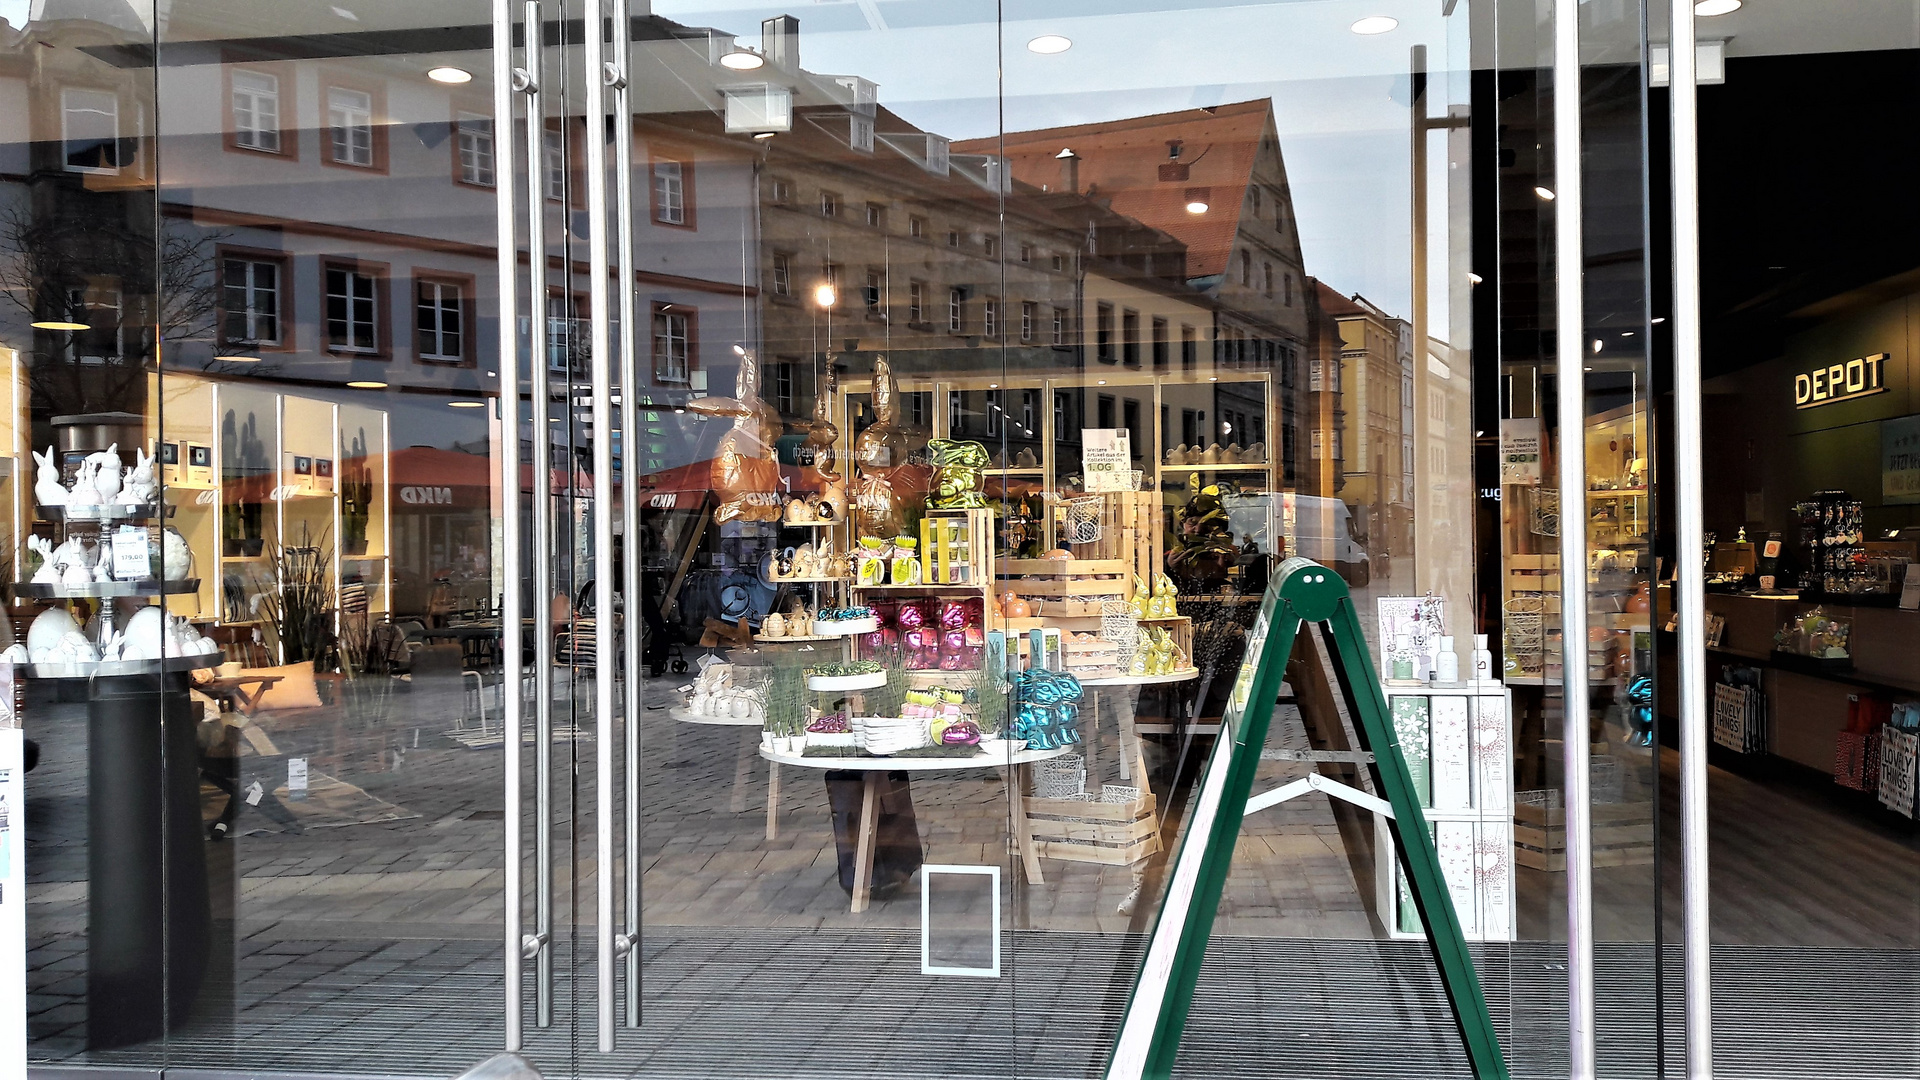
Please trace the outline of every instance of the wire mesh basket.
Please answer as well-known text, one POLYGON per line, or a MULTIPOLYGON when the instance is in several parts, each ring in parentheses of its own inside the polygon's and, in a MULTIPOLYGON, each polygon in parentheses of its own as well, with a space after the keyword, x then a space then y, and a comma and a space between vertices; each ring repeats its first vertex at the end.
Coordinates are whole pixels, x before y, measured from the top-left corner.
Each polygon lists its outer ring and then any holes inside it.
POLYGON ((1135 614, 1131 604, 1116 597, 1102 602, 1100 615, 1101 625, 1099 637, 1116 645, 1118 665, 1124 670, 1130 665, 1140 639, 1139 629, 1135 614))
POLYGON ((1081 544, 1097 542, 1102 537, 1102 519, 1105 502, 1104 498, 1098 495, 1068 499, 1066 518, 1066 537, 1069 543, 1081 544))
POLYGON ((1035 793, 1037 797, 1049 799, 1078 799, 1085 794, 1085 762, 1083 756, 1070 754, 1040 762, 1036 766, 1034 777, 1035 793))

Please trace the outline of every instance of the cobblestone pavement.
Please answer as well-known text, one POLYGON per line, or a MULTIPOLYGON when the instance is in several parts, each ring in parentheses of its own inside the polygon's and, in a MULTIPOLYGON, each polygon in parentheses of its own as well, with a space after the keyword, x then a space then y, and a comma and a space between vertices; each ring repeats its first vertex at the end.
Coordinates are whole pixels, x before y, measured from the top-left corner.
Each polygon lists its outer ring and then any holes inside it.
MULTIPOLYGON (((207 844, 219 940, 233 940, 201 998, 222 1001, 259 1022, 253 1033, 306 1030, 299 1003, 352 970, 355 997, 406 999, 429 957, 445 965, 445 985, 473 987, 473 1008, 496 1008, 498 959, 502 904, 502 755, 498 745, 471 749, 447 735, 471 703, 457 687, 420 686, 369 703, 261 718, 280 755, 242 758, 242 788, 258 780, 269 797, 286 784, 286 758, 306 757, 316 788, 328 782, 340 796, 323 811, 277 792, 304 829, 290 830, 255 806, 242 811, 230 840, 207 844)), ((678 679, 649 683, 650 707, 641 719, 644 913, 648 928, 917 932, 921 920, 917 879, 856 917, 842 889, 825 785, 813 770, 783 769, 778 839, 765 839, 767 768, 738 729, 677 724, 662 707, 678 679)), ((28 782, 30 1033, 38 1057, 83 1054, 86 1010, 86 721, 84 704, 35 706, 27 722, 44 755, 28 782)), ((914 778, 912 799, 926 862, 1001 865, 1006 926, 1014 929, 1116 934, 1150 926, 1153 862, 1130 868, 1044 860, 1045 883, 1026 884, 1010 849, 1004 774, 981 770, 914 778)), ((1259 937, 1368 939, 1375 935, 1325 797, 1315 794, 1249 819, 1216 932, 1259 937)), ((555 744, 554 844, 580 857, 556 862, 555 933, 563 942, 577 933, 590 954, 595 884, 592 721, 569 715, 563 678, 555 718, 576 723, 588 734, 555 744)), ((1116 715, 1130 713, 1131 700, 1109 692, 1089 787, 1119 781, 1116 715)), ((1171 750, 1149 743, 1145 751, 1165 810, 1171 750)), ((1299 774, 1297 766, 1269 762, 1261 784, 1277 784, 1299 774)), ((205 817, 216 817, 227 799, 210 785, 203 788, 205 817)), ((574 700, 592 701, 585 680, 574 700)))

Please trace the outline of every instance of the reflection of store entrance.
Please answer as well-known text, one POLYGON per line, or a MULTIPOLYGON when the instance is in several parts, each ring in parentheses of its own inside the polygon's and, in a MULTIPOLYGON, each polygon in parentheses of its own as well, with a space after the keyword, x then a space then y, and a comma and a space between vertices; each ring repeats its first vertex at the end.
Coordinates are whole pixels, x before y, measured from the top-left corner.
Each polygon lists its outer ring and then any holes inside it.
POLYGON ((492 528, 492 485, 496 480, 496 464, 485 455, 411 445, 392 454, 391 481, 392 544, 399 563, 425 572, 394 581, 394 610, 397 616, 423 617, 490 604, 493 589, 489 558, 492 528))

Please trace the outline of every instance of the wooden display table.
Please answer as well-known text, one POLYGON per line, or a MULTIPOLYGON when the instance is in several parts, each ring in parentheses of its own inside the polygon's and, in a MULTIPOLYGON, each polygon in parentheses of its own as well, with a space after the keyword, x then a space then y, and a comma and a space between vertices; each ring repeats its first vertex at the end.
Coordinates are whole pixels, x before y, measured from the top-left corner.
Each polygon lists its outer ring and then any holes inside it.
POLYGON ((762 748, 759 753, 775 768, 785 765, 829 771, 852 771, 864 773, 851 909, 856 915, 867 910, 872 884, 875 830, 878 813, 878 789, 881 775, 888 772, 945 773, 1012 767, 1018 771, 1006 781, 1016 843, 1028 882, 1037 884, 1043 881, 1037 852, 1027 825, 1023 804, 1025 783, 1029 765, 1063 755, 1071 747, 1043 751, 1025 750, 1003 755, 984 753, 972 758, 809 757, 762 748))

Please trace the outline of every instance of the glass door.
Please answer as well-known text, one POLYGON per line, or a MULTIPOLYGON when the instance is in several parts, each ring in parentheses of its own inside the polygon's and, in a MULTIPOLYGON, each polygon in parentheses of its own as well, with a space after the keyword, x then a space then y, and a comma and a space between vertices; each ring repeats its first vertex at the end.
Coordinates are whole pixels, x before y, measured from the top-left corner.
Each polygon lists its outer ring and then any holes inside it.
POLYGON ((603 758, 624 745, 595 667, 620 647, 608 541, 614 429, 606 410, 614 325, 603 274, 607 216, 588 214, 587 163, 605 165, 582 71, 602 69, 581 41, 581 9, 563 4, 235 5, 211 1, 128 7, 122 19, 31 17, 20 48, 63 58, 20 84, 37 111, 7 138, 20 161, 4 251, 20 303, 6 330, 10 602, 27 756, 29 1059, 40 1065, 450 1076, 510 1046, 551 1076, 563 1076, 595 1029, 594 979, 609 969, 611 920, 596 914, 595 865, 620 872, 597 838, 603 758), (611 629, 596 651, 596 615, 611 629))

